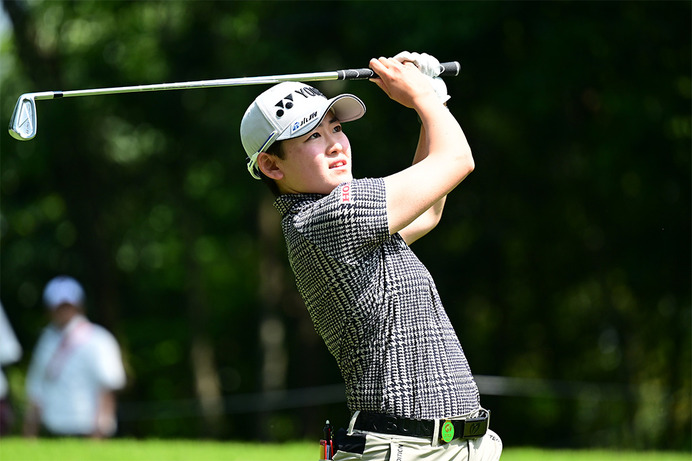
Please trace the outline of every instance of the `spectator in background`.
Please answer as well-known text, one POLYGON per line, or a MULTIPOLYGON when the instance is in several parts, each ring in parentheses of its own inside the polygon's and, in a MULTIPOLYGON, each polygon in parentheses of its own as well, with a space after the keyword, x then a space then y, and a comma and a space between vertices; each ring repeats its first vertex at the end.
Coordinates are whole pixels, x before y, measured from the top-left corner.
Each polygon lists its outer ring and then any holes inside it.
POLYGON ((60 276, 51 280, 44 289, 43 300, 52 321, 43 331, 34 350, 27 377, 27 392, 29 401, 24 424, 24 435, 30 437, 37 436, 43 431, 51 435, 62 436, 109 437, 115 433, 117 426, 115 408, 116 404, 115 391, 122 388, 125 383, 125 373, 118 344, 112 334, 102 327, 90 322, 84 315, 84 291, 80 284, 71 277, 60 276))
MULTIPOLYGON (((22 349, 5 314, 2 304, 0 302, 0 367, 16 362, 20 359, 22 353, 22 349)), ((5 435, 10 431, 14 418, 14 414, 9 397, 9 386, 1 367, 0 370, 0 435, 5 435)))

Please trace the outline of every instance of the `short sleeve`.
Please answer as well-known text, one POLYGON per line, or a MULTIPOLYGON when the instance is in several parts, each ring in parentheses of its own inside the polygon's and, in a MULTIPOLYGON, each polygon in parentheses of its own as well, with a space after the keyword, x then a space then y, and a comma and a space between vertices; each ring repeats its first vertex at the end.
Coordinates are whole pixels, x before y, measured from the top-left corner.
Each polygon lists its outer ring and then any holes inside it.
POLYGON ((346 263, 354 263, 360 260, 380 246, 389 236, 386 208, 386 196, 384 182, 381 178, 356 180, 340 185, 328 195, 303 207, 294 215, 289 217, 291 222, 287 224, 303 237, 332 257, 346 263))

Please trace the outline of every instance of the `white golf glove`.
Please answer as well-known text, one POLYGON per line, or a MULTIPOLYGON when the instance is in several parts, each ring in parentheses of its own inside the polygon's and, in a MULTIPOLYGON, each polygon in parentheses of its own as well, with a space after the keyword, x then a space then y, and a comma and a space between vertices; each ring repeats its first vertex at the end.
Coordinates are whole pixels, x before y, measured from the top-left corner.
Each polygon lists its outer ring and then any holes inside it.
POLYGON ((429 78, 432 86, 442 103, 446 103, 450 98, 448 94, 446 85, 443 80, 439 77, 440 71, 440 62, 434 57, 426 53, 419 53, 404 51, 393 57, 403 63, 406 62, 412 62, 418 67, 421 72, 429 78))

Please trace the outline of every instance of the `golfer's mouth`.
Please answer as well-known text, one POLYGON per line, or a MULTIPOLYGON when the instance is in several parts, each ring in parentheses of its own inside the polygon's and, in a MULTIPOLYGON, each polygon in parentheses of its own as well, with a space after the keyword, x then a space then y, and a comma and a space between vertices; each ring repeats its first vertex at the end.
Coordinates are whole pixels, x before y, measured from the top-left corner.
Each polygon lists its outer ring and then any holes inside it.
POLYGON ((340 160, 330 165, 329 169, 335 169, 345 167, 347 164, 348 163, 344 160, 340 160))

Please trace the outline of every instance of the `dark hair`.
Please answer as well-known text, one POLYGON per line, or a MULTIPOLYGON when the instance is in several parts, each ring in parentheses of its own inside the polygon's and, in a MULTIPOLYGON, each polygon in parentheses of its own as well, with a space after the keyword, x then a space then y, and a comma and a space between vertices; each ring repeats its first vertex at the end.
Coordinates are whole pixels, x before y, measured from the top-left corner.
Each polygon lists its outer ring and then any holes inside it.
MULTIPOLYGON (((263 184, 264 182, 276 198, 281 194, 275 181, 265 175, 258 167, 259 174, 263 184)), ((284 157, 284 153, 281 141, 276 141, 266 149, 266 153, 273 155, 281 159, 285 158, 284 157)))

